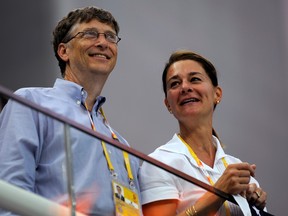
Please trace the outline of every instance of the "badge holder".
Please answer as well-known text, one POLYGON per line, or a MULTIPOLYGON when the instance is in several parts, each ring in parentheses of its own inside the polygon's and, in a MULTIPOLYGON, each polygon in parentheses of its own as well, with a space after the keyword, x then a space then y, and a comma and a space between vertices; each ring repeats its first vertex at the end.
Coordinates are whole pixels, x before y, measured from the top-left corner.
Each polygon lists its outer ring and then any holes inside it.
POLYGON ((141 215, 139 198, 138 199, 138 194, 131 189, 132 188, 127 187, 120 183, 114 178, 112 181, 113 194, 114 202, 115 206, 116 216, 139 216, 141 215))

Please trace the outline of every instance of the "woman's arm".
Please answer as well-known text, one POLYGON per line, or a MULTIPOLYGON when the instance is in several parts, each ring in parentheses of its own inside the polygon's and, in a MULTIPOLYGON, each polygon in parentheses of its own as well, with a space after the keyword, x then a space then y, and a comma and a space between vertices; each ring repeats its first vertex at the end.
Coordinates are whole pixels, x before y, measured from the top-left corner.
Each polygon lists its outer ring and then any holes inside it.
POLYGON ((188 207, 182 212, 176 214, 177 204, 178 206, 178 200, 168 199, 170 200, 162 200, 153 202, 146 204, 142 206, 144 216, 176 216, 174 215, 181 216, 192 216, 194 211, 194 215, 200 216, 203 215, 203 216, 214 215, 222 205, 224 201, 223 199, 209 192, 206 192, 195 204, 188 207), (189 209, 191 213, 189 214, 189 209))
MULTIPOLYGON (((224 199, 221 198, 207 191, 202 197, 197 200, 195 204, 187 207, 183 212, 176 214, 177 204, 178 200, 172 199, 162 200, 153 202, 143 205, 143 210, 144 216, 181 216, 190 216, 194 215, 201 216, 214 215, 224 203, 224 199)), ((249 188, 250 176, 254 176, 254 168, 250 164, 246 163, 240 163, 236 164, 232 164, 228 166, 222 175, 215 184, 214 186, 218 189, 230 194, 240 194, 245 192, 249 188)))
POLYGON ((178 200, 170 199, 168 200, 162 200, 149 203, 142 206, 142 208, 144 216, 175 216, 176 214, 177 204, 178 200))

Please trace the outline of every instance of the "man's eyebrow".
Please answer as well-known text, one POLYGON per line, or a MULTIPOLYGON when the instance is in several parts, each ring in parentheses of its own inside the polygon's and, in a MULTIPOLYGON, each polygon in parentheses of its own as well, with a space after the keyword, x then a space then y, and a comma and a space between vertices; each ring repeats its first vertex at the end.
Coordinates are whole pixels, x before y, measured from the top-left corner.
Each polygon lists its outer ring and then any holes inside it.
MULTIPOLYGON (((99 32, 99 30, 97 28, 93 27, 89 27, 82 30, 83 31, 94 31, 99 32)), ((103 32, 106 33, 111 33, 116 35, 116 33, 112 30, 107 30, 103 32)))
POLYGON ((83 31, 97 31, 98 33, 98 29, 94 27, 87 27, 89 28, 84 28, 83 31))

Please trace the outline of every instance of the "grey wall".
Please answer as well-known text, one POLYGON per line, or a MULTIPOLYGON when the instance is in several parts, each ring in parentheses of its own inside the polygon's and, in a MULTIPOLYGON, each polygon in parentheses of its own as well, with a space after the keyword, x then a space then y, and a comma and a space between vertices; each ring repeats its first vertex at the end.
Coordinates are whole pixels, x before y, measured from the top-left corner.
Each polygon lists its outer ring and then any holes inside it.
POLYGON ((7 1, 1 1, 0 5, 1 11, 0 16, 1 22, 0 45, 1 43, 0 60, 0 84, 13 90, 25 86, 48 86, 53 84, 56 74, 59 74, 55 70, 56 67, 53 56, 53 51, 51 48, 52 30, 55 24, 51 22, 51 18, 55 13, 52 4, 47 1, 43 1, 43 2, 30 0, 24 1, 11 0, 7 1))
POLYGON ((181 48, 191 49, 204 55, 214 63, 219 72, 220 85, 223 89, 223 100, 216 110, 214 125, 226 147, 226 152, 257 165, 256 177, 268 194, 268 210, 276 215, 284 215, 287 190, 286 183, 288 177, 285 166, 288 165, 287 128, 288 89, 287 54, 288 18, 287 14, 288 4, 286 0, 241 0, 217 0, 186 1, 158 0, 133 1, 123 0, 113 1, 109 0, 99 1, 54 0, 49 2, 27 1, 23 2, 15 1, 0 3, 1 9, 2 30, 0 35, 1 51, 1 69, 0 84, 12 89, 27 86, 42 86, 52 85, 55 78, 59 73, 50 44, 52 30, 57 20, 61 18, 71 9, 92 4, 110 10, 119 21, 122 40, 119 44, 119 61, 103 92, 108 99, 104 109, 112 126, 124 135, 134 148, 145 153, 149 153, 170 139, 174 133, 178 131, 176 122, 163 105, 164 96, 162 92, 161 75, 164 64, 172 51, 181 48))

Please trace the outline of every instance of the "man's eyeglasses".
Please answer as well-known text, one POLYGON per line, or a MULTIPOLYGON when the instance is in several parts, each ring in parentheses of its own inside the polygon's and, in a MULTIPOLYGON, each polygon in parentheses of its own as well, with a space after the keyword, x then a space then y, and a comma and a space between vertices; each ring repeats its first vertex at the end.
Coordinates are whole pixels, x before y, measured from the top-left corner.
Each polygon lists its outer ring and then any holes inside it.
POLYGON ((86 30, 88 31, 84 31, 76 33, 75 35, 68 39, 65 43, 67 43, 71 40, 75 38, 79 35, 83 38, 90 40, 97 40, 101 34, 103 34, 105 38, 108 42, 117 44, 121 39, 120 37, 119 37, 115 34, 111 32, 104 33, 100 33, 94 30, 86 30))

